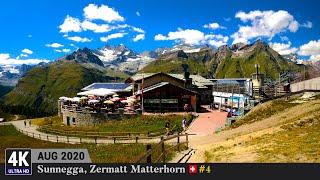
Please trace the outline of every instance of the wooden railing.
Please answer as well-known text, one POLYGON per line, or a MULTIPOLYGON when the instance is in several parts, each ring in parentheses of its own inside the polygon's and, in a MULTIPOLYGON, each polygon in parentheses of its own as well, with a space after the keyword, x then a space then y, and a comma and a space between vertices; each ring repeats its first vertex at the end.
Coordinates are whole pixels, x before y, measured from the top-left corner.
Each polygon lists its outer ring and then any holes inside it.
POLYGON ((50 126, 41 126, 37 129, 40 131, 45 133, 61 135, 67 136, 80 137, 94 137, 105 138, 117 136, 118 137, 132 137, 136 136, 147 137, 156 137, 161 135, 164 134, 164 130, 163 132, 150 132, 152 131, 144 132, 97 132, 83 131, 63 130, 59 130, 50 128, 50 126))
POLYGON ((136 163, 157 163, 161 162, 165 164, 168 153, 175 150, 179 151, 181 150, 181 146, 185 144, 186 146, 186 148, 188 148, 189 138, 188 140, 190 134, 186 133, 182 134, 178 133, 177 135, 168 136, 167 138, 161 137, 161 141, 157 144, 152 147, 151 144, 147 144, 146 147, 146 153, 140 157, 136 163), (172 145, 167 148, 166 149, 165 142, 176 139, 178 141, 174 142, 174 141, 170 143, 172 145), (155 152, 160 152, 160 155, 154 159, 152 159, 152 154, 157 153, 155 152), (182 137, 185 137, 185 140, 183 141, 182 142, 182 137))

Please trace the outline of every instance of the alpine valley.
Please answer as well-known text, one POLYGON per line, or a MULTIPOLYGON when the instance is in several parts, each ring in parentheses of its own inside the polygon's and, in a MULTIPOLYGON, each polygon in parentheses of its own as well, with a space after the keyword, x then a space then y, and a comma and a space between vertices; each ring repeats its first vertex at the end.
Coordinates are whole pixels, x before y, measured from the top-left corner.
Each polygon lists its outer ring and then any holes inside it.
POLYGON ((111 82, 122 81, 126 78, 138 72, 158 72, 179 73, 183 72, 182 64, 188 64, 190 73, 202 75, 207 78, 222 78, 251 77, 251 74, 255 72, 254 64, 259 64, 261 72, 265 74, 268 79, 276 79, 280 73, 287 72, 300 72, 304 65, 298 64, 289 58, 284 58, 262 41, 258 40, 252 44, 235 44, 231 46, 224 45, 216 49, 208 45, 194 46, 183 44, 177 45, 171 48, 159 48, 152 51, 147 51, 140 53, 134 51, 122 44, 117 46, 107 46, 94 50, 87 48, 79 49, 67 55, 49 63, 44 63, 34 66, 23 65, 8 67, 4 66, 0 67, 0 78, 1 88, 7 90, 2 95, 2 105, 1 109, 14 114, 23 114, 29 116, 40 116, 51 115, 57 112, 57 99, 61 96, 75 96, 83 87, 95 82, 111 82))

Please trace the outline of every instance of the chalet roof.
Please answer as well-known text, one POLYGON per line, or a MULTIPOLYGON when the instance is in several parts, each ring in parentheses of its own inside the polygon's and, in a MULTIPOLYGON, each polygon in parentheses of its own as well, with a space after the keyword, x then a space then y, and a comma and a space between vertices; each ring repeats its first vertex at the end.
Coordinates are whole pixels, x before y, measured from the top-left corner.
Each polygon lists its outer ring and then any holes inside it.
MULTIPOLYGON (((155 84, 147 87, 143 89, 143 92, 146 92, 151 91, 158 88, 165 86, 171 84, 169 85, 175 86, 177 87, 193 93, 198 94, 198 93, 189 89, 186 89, 186 88, 174 85, 168 82, 161 82, 156 84, 155 84)), ((141 94, 141 92, 140 90, 138 94, 141 94)))
MULTIPOLYGON (((213 82, 208 79, 205 78, 199 75, 190 75, 190 78, 192 78, 192 84, 198 87, 199 88, 207 88, 206 86, 214 85, 213 84, 213 82)), ((147 78, 157 74, 159 73, 140 73, 135 75, 131 77, 130 78, 134 81, 138 81, 143 79, 141 78, 147 78)), ((182 74, 174 74, 170 73, 166 75, 168 75, 177 79, 185 81, 184 75, 182 74)))

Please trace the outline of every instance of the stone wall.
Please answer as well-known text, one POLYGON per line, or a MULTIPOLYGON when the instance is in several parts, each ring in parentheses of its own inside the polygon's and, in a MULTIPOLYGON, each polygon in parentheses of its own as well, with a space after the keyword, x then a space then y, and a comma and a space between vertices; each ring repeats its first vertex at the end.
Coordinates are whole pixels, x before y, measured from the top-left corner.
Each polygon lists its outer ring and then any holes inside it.
POLYGON ((122 114, 122 115, 118 113, 109 114, 103 113, 98 113, 86 112, 84 111, 78 112, 74 110, 66 109, 62 108, 61 111, 63 119, 63 123, 66 125, 68 125, 68 118, 69 120, 69 125, 72 126, 85 126, 99 124, 105 121, 116 120, 127 119, 132 118, 137 116, 134 114, 122 114))

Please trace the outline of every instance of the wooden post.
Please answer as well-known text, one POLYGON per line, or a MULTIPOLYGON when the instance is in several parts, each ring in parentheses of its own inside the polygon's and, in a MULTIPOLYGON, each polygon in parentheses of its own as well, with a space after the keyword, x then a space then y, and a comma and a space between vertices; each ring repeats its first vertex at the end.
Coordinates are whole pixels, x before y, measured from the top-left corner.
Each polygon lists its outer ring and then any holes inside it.
POLYGON ((49 136, 47 134, 47 141, 49 141, 49 136))
MULTIPOLYGON (((151 163, 152 162, 151 155, 152 157, 152 153, 149 153, 151 154, 147 156, 147 163, 151 163)), ((147 144, 147 153, 150 149, 151 152, 151 144, 147 144)))
POLYGON ((180 150, 180 133, 178 133, 177 142, 177 148, 179 152, 180 150))
POLYGON ((188 149, 188 133, 186 133, 186 145, 188 149))
POLYGON ((58 136, 56 136, 56 139, 58 143, 58 136))
POLYGON ((95 143, 97 146, 97 137, 95 135, 94 140, 95 138, 95 143))
POLYGON ((114 143, 115 145, 116 141, 116 137, 113 137, 114 143))
POLYGON ((80 145, 82 142, 82 140, 80 135, 80 145))
POLYGON ((164 138, 165 137, 161 136, 161 140, 162 144, 161 144, 162 158, 162 162, 165 163, 166 158, 165 149, 164 138))
POLYGON ((34 132, 33 134, 33 139, 34 137, 34 132))
POLYGON ((135 141, 136 139, 136 143, 138 143, 138 136, 136 136, 135 141))

